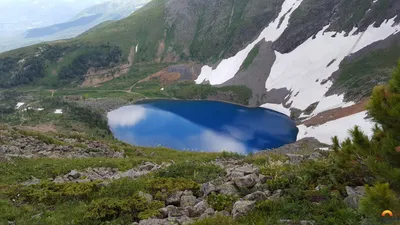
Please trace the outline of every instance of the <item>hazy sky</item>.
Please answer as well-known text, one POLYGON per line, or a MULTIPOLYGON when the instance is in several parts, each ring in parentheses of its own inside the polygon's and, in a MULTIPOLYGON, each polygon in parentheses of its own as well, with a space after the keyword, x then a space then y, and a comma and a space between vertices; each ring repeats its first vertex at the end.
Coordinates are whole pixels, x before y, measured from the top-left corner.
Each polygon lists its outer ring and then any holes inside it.
POLYGON ((67 21, 72 18, 78 13, 84 9, 90 6, 107 1, 108 0, 0 0, 0 32, 1 32, 0 36, 7 35, 13 35, 16 33, 21 32, 27 29, 38 27, 46 26, 67 21))

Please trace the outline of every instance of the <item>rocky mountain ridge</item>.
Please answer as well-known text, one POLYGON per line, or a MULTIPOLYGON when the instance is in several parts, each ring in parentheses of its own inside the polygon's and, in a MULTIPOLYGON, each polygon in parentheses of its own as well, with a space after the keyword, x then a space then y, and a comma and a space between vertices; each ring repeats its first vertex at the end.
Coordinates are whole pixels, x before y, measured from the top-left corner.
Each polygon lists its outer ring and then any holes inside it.
MULTIPOLYGON (((148 75, 143 81, 150 82, 155 80, 166 86, 188 80, 192 80, 199 84, 209 84, 217 86, 243 85, 253 90, 248 102, 250 106, 261 106, 282 112, 299 121, 307 120, 327 111, 351 106, 357 104, 370 94, 372 87, 387 81, 400 55, 399 34, 400 6, 398 1, 391 0, 365 1, 348 0, 322 1, 311 0, 247 1, 212 1, 187 0, 183 1, 167 0, 154 0, 127 18, 113 23, 100 25, 73 40, 60 43, 51 43, 50 46, 26 48, 0 55, 0 62, 5 65, 0 79, 7 83, 16 77, 27 77, 24 70, 15 71, 17 61, 21 68, 36 69, 32 65, 37 62, 36 55, 43 55, 49 62, 40 62, 34 77, 24 80, 22 85, 37 82, 46 84, 48 77, 53 76, 52 80, 79 86, 88 72, 116 68, 114 64, 124 64, 134 48, 134 58, 131 68, 141 68, 144 64, 161 63, 176 64, 168 67, 158 73, 148 75), (102 57, 88 56, 92 49, 97 49, 99 45, 104 46, 95 54, 102 57), (72 67, 62 60, 67 57, 75 58, 72 67), (51 73, 41 69, 47 63, 54 69, 51 73), (53 49, 59 53, 53 57, 47 52, 53 49), (64 71, 68 78, 60 76, 64 71), (77 71, 70 68, 82 67, 77 71)), ((105 84, 119 76, 108 76, 103 79, 98 78, 95 86, 105 84)), ((307 136, 308 131, 303 129, 303 135, 307 136)))

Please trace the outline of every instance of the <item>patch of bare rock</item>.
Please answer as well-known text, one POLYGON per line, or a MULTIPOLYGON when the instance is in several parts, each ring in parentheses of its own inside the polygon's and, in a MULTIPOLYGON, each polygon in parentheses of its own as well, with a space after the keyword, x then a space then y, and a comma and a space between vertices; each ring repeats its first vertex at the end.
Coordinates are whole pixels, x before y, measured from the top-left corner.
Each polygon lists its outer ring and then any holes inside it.
POLYGON ((20 134, 15 134, 5 133, 8 131, 2 131, 0 134, 0 156, 5 158, 10 157, 33 158, 85 158, 96 157, 119 158, 124 158, 124 153, 112 150, 109 146, 101 142, 97 141, 86 140, 78 141, 77 139, 67 138, 56 138, 61 143, 65 143, 65 145, 61 144, 53 144, 49 141, 45 141, 33 136, 27 136, 20 134))
MULTIPOLYGON (((117 168, 107 168, 103 167, 95 168, 88 168, 83 171, 72 170, 68 173, 50 180, 55 183, 75 182, 78 183, 82 183, 96 181, 105 181, 105 182, 119 179, 124 178, 129 178, 134 179, 148 174, 156 171, 162 168, 165 168, 171 165, 168 163, 163 163, 159 165, 151 162, 144 162, 137 167, 123 172, 118 170, 117 168)), ((26 186, 39 184, 40 180, 34 177, 31 178, 31 179, 21 184, 26 186)))

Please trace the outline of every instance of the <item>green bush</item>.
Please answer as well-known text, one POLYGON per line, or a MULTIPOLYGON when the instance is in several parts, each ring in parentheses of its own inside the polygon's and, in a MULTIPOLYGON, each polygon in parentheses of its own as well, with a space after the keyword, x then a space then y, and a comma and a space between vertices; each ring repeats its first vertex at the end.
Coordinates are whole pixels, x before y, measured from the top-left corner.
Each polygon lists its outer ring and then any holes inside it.
POLYGON ((232 210, 233 205, 238 199, 237 197, 230 195, 228 195, 218 194, 213 193, 207 197, 207 201, 210 206, 214 209, 218 211, 222 211, 225 210, 229 212, 232 210))
POLYGON ((220 167, 214 164, 209 164, 194 162, 185 162, 183 163, 175 164, 171 166, 166 169, 159 172, 158 175, 159 177, 168 178, 180 178, 191 179, 199 183, 203 183, 217 178, 225 175, 224 170, 220 167))
POLYGON ((58 184, 50 182, 45 182, 37 185, 27 186, 17 186, 8 190, 8 197, 18 200, 22 202, 39 203, 44 203, 49 205, 68 200, 88 200, 90 196, 96 192, 100 189, 98 182, 78 183, 68 183, 58 184))
MULTIPOLYGON (((130 203, 126 200, 122 200, 111 198, 104 198, 92 201, 84 218, 91 220, 108 221, 113 220, 119 217, 123 214, 131 212, 130 203)), ((145 206, 145 200, 135 202, 135 209, 144 210, 145 206)))
POLYGON ((151 194, 156 195, 165 194, 169 194, 173 193, 177 191, 181 191, 188 190, 192 191, 195 195, 199 194, 200 185, 195 182, 194 181, 182 178, 156 178, 150 180, 146 182, 146 190, 148 190, 151 194))
POLYGON ((400 212, 400 199, 398 199, 395 193, 390 188, 388 182, 383 184, 377 184, 372 187, 366 186, 366 196, 360 200, 360 204, 359 208, 360 212, 369 217, 379 218, 382 211, 388 209, 394 212, 400 212))
POLYGON ((159 215, 158 209, 164 207, 164 203, 159 201, 155 201, 148 203, 144 197, 140 197, 138 194, 134 194, 134 195, 128 198, 121 199, 115 198, 103 198, 92 201, 87 210, 85 217, 86 220, 105 221, 109 221, 114 220, 121 217, 130 217, 131 221, 137 221, 147 219, 153 216, 159 215))
POLYGON ((351 224, 358 224, 361 218, 356 212, 345 205, 341 197, 335 197, 327 198, 317 204, 309 201, 309 200, 287 197, 274 201, 266 200, 257 204, 256 209, 251 212, 246 216, 239 219, 238 223, 247 225, 254 224, 279 224, 279 220, 284 219, 293 220, 300 224, 300 220, 311 220, 315 221, 315 224, 324 225, 351 224))

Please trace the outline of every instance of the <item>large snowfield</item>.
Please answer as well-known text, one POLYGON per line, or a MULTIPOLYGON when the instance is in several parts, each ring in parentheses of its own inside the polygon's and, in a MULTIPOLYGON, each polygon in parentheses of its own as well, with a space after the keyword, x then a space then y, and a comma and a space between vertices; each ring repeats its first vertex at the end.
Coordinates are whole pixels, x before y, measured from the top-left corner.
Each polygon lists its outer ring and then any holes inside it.
MULTIPOLYGON (((377 41, 382 40, 400 31, 400 24, 395 25, 394 18, 384 22, 380 27, 369 26, 365 32, 355 33, 356 27, 349 34, 333 32, 325 32, 329 25, 323 28, 314 38, 310 38, 291 52, 285 54, 275 51, 276 58, 265 86, 267 90, 285 88, 290 91, 288 103, 293 108, 304 110, 313 103, 319 102, 315 110, 309 115, 302 114, 301 117, 311 117, 330 109, 352 106, 355 102, 344 102, 344 95, 324 96, 333 84, 329 79, 333 73, 339 69, 339 65, 345 57, 360 50, 377 41)), ((288 26, 290 16, 304 0, 285 0, 278 17, 265 28, 257 39, 234 56, 224 60, 214 69, 207 65, 203 67, 196 83, 200 84, 207 80, 212 85, 219 85, 233 78, 240 68, 249 53, 257 43, 264 39, 266 41, 276 41, 288 26), (285 15, 282 25, 278 28, 279 20, 285 15)), ((308 128, 299 125, 300 130, 299 139, 306 137, 314 137, 322 142, 329 143, 332 136, 337 135, 343 139, 348 136, 348 130, 358 125, 366 132, 371 132, 372 122, 364 119, 367 112, 362 112, 315 127, 308 128)), ((273 104, 267 103, 260 106, 290 115, 290 111, 281 104, 273 104)))
POLYGON ((328 122, 319 126, 311 127, 307 127, 303 125, 298 126, 299 130, 298 139, 299 140, 306 137, 313 137, 320 141, 320 142, 328 144, 332 144, 331 138, 334 136, 338 137, 340 141, 344 141, 345 138, 349 137, 349 130, 354 128, 355 126, 359 126, 362 131, 367 135, 371 137, 373 133, 372 130, 375 124, 370 119, 366 119, 367 115, 367 111, 364 111, 353 115, 328 122))

